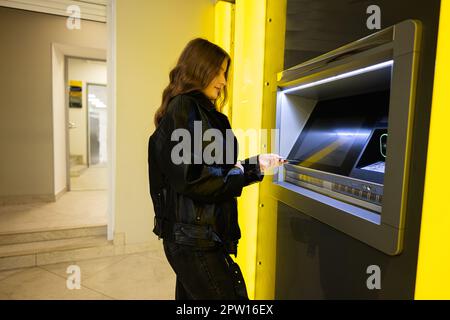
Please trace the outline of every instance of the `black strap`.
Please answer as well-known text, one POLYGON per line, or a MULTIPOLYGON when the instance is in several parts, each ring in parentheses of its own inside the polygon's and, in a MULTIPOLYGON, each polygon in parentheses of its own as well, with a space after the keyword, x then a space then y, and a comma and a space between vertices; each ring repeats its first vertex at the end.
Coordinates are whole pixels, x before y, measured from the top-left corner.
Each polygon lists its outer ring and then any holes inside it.
POLYGON ((225 258, 230 271, 232 273, 233 283, 237 297, 241 300, 249 300, 244 278, 240 268, 238 264, 234 262, 232 258, 230 256, 225 249, 225 258))

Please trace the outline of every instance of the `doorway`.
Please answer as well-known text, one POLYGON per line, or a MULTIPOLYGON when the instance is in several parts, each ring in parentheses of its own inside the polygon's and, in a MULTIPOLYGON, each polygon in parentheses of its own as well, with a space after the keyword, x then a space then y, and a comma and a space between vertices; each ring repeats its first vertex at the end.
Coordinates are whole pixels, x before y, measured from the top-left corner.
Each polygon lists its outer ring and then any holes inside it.
MULTIPOLYGON (((67 70, 66 58, 73 57, 108 62, 108 80, 103 83, 89 81, 94 84, 114 83, 115 40, 114 15, 115 0, 99 3, 96 17, 103 16, 103 21, 81 19, 82 29, 71 29, 66 23, 68 19, 52 12, 14 9, 1 6, 0 11, 3 30, 17 30, 17 37, 11 38, 7 32, 2 33, 2 39, 6 44, 5 59, 8 63, 5 69, 8 83, 3 92, 15 113, 2 114, 4 128, 11 129, 9 142, 5 146, 8 164, 7 179, 2 179, 5 192, 0 195, 3 207, 0 224, 5 232, 21 233, 52 229, 71 228, 84 225, 85 217, 92 212, 87 210, 88 204, 70 196, 76 192, 70 192, 70 173, 67 165, 69 157, 67 150, 70 146, 69 139, 67 98, 68 84, 65 78, 67 70), (80 209, 80 220, 68 216, 68 212, 75 209, 80 209), (9 145, 15 148, 9 150, 9 145), (42 32, 36 33, 37 28, 42 32)), ((113 240, 113 207, 114 199, 110 192, 114 177, 112 172, 107 174, 108 187, 105 193, 103 208, 95 207, 92 211, 104 211, 106 219, 100 223, 108 228, 108 239, 113 240)), ((114 106, 114 92, 108 92, 108 104, 114 106)), ((114 165, 113 154, 108 154, 107 161, 108 165, 114 165)), ((108 136, 114 132, 113 125, 107 125, 108 136)), ((114 145, 114 140, 110 137, 106 143, 114 145)), ((113 120, 113 112, 108 117, 108 122, 113 120)), ((112 152, 113 148, 107 148, 107 153, 112 152)), ((62 0, 58 8, 63 8, 62 0)), ((83 9, 83 17, 88 11, 83 9)))
POLYGON ((70 169, 69 191, 106 191, 108 186, 107 158, 107 132, 108 113, 107 102, 107 66, 105 61, 69 57, 65 59, 67 63, 66 82, 68 86, 68 92, 66 97, 68 112, 68 128, 69 142, 67 147, 69 151, 68 165, 70 169))
POLYGON ((102 84, 97 84, 87 83, 88 109, 88 155, 88 166, 107 166, 107 86, 102 84))

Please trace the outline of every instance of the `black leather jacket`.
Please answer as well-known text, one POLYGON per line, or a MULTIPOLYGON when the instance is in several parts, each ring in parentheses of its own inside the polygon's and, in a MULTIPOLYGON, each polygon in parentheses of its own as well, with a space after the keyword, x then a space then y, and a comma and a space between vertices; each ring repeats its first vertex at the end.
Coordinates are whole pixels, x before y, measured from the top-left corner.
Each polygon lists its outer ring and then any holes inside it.
POLYGON ((153 134, 150 137, 148 147, 148 158, 150 193, 153 203, 155 214, 155 226, 153 231, 158 237, 184 244, 202 247, 214 246, 218 242, 222 243, 229 253, 236 254, 238 241, 240 234, 238 222, 236 197, 241 195, 243 187, 263 179, 259 166, 259 156, 248 159, 243 162, 244 171, 234 166, 237 160, 237 141, 231 130, 228 118, 223 114, 217 111, 211 101, 202 93, 197 91, 174 97, 169 103, 167 112, 153 134), (212 142, 200 137, 199 143, 195 150, 195 141, 191 142, 191 149, 188 155, 182 154, 192 161, 187 163, 175 164, 170 157, 173 149, 180 141, 171 141, 172 132, 176 129, 185 129, 194 137, 195 126, 193 121, 201 121, 202 133, 211 128, 218 129, 226 137, 226 130, 229 129, 229 136, 234 143, 226 143, 227 138, 220 141, 223 148, 220 152, 222 161, 215 161, 207 165, 202 156, 205 148, 212 142))

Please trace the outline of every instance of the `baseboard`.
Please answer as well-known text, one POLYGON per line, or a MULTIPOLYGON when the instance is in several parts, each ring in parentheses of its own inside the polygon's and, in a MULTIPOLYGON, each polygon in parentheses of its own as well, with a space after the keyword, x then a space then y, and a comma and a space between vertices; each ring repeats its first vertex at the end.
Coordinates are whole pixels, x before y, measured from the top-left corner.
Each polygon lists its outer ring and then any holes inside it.
POLYGON ((156 236, 149 241, 145 242, 135 243, 127 243, 126 238, 126 233, 117 233, 114 234, 114 238, 113 242, 117 252, 120 254, 130 254, 144 252, 148 251, 161 250, 162 248, 162 241, 158 240, 156 236))
POLYGON ((0 196, 0 206, 13 205, 25 204, 36 203, 40 203, 45 202, 43 203, 56 202, 60 198, 67 192, 67 188, 65 186, 62 190, 55 195, 51 194, 47 195, 24 195, 4 196, 0 196))
POLYGON ((54 202, 55 200, 55 195, 50 194, 48 195, 27 195, 5 196, 0 196, 0 204, 1 206, 10 205, 27 204, 31 203, 48 202, 54 202))
POLYGON ((63 189, 54 196, 55 201, 59 200, 67 191, 67 187, 64 187, 63 189))

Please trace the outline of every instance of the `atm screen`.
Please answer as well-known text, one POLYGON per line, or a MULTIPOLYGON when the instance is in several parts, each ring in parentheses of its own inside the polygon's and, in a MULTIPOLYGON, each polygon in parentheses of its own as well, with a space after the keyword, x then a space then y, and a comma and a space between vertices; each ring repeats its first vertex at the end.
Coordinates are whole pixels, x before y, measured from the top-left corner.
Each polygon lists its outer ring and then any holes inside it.
MULTIPOLYGON (((348 176, 358 160, 375 126, 387 119, 389 100, 389 91, 384 91, 330 100, 319 101, 294 145, 288 156, 289 159, 294 159, 298 161, 297 165, 341 175, 348 176)), ((381 168, 371 168, 377 171, 381 168)))

